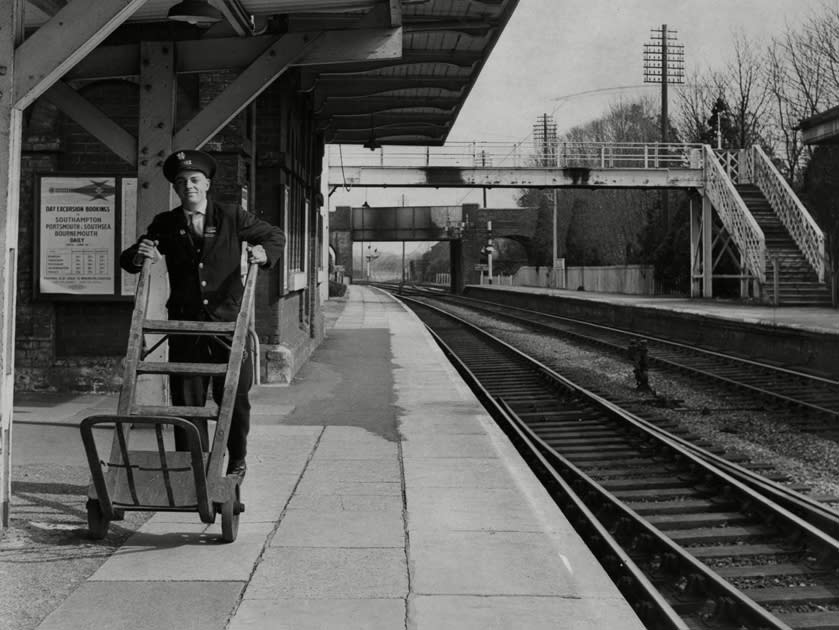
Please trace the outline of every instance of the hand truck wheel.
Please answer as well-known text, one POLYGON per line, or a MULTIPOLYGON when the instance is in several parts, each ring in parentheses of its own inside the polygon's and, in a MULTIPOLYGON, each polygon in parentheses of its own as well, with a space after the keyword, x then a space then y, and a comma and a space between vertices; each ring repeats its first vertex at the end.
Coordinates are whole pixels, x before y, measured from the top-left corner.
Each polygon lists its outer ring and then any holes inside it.
POLYGON ((240 502, 240 487, 236 484, 234 495, 229 499, 220 505, 220 510, 221 514, 222 540, 225 542, 231 542, 235 541, 238 533, 239 519, 239 514, 243 511, 243 507, 240 502))
POLYGON ((99 540, 104 539, 107 534, 109 524, 109 520, 104 517, 100 502, 96 499, 89 499, 86 504, 87 515, 89 535, 92 539, 99 540))

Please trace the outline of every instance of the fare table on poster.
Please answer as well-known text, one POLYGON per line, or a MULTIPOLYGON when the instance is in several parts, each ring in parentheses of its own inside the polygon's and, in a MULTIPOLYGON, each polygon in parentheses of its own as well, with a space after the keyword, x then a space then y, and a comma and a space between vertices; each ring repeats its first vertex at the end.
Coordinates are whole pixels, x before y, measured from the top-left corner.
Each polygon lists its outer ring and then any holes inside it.
POLYGON ((136 179, 128 178, 83 176, 41 176, 39 189, 38 262, 38 291, 41 296, 90 297, 108 297, 131 295, 133 288, 119 275, 118 258, 121 250, 133 241, 135 231, 136 179), (125 221, 123 205, 128 205, 132 215, 125 221))

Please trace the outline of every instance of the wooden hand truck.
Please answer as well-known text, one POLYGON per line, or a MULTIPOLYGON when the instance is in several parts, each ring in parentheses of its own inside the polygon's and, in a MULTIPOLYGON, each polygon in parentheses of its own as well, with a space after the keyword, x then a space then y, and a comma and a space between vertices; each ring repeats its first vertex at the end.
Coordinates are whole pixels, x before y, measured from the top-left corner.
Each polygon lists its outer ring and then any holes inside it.
POLYGON ((123 382, 116 415, 96 415, 85 418, 79 426, 92 477, 87 506, 88 527, 92 538, 105 538, 110 521, 121 520, 126 510, 151 511, 198 512, 202 522, 213 524, 217 513, 221 514, 222 540, 229 543, 236 539, 240 514, 245 508, 240 496, 241 476, 221 474, 236 392, 251 316, 258 266, 250 263, 246 276, 242 304, 236 322, 218 322, 146 319, 149 294, 151 260, 146 260, 140 273, 132 316, 123 382), (215 376, 225 375, 225 384, 221 405, 208 401, 206 406, 152 406, 136 404, 137 377, 141 374, 169 374, 215 376), (163 343, 171 335, 210 335, 231 348, 228 363, 186 363, 145 361, 146 357, 163 343), (157 450, 129 450, 130 429, 140 426, 152 427, 156 440, 157 450), (93 436, 93 428, 100 425, 112 426, 114 431, 110 457, 106 462, 99 455, 93 436), (187 451, 168 451, 164 445, 164 429, 168 427, 179 427, 185 430, 188 447, 187 451), (201 427, 205 435, 207 419, 215 421, 214 439, 208 451, 202 447, 201 427), (145 335, 163 335, 151 348, 145 346, 145 335))

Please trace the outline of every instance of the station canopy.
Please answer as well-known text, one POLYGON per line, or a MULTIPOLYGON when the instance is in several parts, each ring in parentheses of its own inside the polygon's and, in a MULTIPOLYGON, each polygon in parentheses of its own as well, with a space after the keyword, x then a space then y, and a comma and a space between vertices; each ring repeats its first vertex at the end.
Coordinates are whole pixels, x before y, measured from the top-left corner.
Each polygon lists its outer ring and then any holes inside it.
MULTIPOLYGON (((309 33, 333 43, 332 55, 303 55, 294 64, 301 69, 300 90, 311 95, 316 121, 327 143, 364 145, 373 148, 384 145, 442 145, 490 53, 519 0, 210 0, 210 9, 222 19, 204 28, 166 17, 179 0, 149 0, 138 7, 119 28, 64 76, 67 81, 138 75, 139 41, 168 39, 178 42, 177 72, 241 71, 282 36, 309 33), (354 44, 353 54, 337 62, 334 53, 354 44)), ((27 0, 23 19, 29 32, 41 26, 64 7, 69 0, 27 0)), ((205 0, 186 0, 190 6, 203 5, 205 0)), ((321 52, 330 47, 321 39, 321 52)))
POLYGON ((825 111, 810 117, 799 122, 798 128, 802 133, 802 141, 806 144, 814 145, 823 144, 839 144, 839 107, 834 107, 825 111))

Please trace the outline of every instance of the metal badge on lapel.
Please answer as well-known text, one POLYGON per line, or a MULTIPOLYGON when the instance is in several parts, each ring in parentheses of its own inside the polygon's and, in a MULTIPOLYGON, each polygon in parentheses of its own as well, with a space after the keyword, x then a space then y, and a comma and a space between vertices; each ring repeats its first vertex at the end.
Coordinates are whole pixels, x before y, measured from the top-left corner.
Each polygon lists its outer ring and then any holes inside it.
POLYGON ((212 237, 216 236, 216 232, 217 230, 215 226, 206 226, 205 229, 204 236, 207 237, 212 237))

